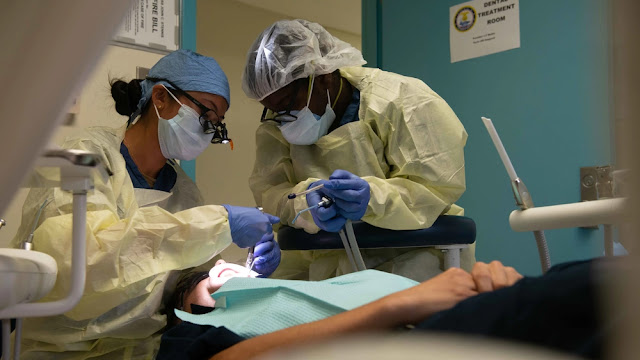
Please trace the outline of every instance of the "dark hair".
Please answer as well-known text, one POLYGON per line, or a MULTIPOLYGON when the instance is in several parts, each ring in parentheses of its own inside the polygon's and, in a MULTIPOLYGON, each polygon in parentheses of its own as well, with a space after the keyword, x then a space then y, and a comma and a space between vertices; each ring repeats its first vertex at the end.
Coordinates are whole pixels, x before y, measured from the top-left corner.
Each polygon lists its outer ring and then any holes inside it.
POLYGON ((136 79, 132 80, 128 83, 118 79, 110 80, 112 98, 114 99, 116 111, 120 114, 126 116, 131 116, 135 111, 142 96, 142 90, 141 85, 142 79, 136 79))
POLYGON ((178 319, 173 309, 183 310, 184 304, 184 299, 185 295, 194 290, 199 282, 209 277, 208 271, 199 271, 197 272, 189 272, 181 275, 174 291, 164 304, 164 311, 166 312, 167 320, 167 324, 165 330, 168 330, 178 324, 178 319))

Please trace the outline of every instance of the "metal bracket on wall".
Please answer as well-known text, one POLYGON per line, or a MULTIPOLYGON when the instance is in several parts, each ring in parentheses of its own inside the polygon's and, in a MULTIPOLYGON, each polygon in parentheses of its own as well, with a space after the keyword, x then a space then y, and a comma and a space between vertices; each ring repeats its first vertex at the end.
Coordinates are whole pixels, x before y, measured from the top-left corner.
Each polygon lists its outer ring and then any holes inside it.
POLYGON ((587 167, 580 167, 581 201, 588 201, 606 198, 612 198, 613 196, 612 175, 613 167, 609 165, 605 166, 587 167))
MULTIPOLYGON (((584 167, 580 167, 580 179, 581 201, 590 201, 607 198, 613 198, 613 184, 612 177, 613 167, 609 165, 604 166, 584 167)), ((593 227, 586 227, 589 229, 598 229, 598 225, 593 227)))

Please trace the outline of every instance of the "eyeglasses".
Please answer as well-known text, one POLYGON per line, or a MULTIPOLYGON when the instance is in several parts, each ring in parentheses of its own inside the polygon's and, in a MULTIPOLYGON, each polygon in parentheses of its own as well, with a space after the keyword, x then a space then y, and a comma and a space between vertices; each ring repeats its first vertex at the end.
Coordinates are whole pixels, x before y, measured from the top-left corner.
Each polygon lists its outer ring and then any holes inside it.
MULTIPOLYGON (((275 112, 264 107, 261 118, 260 122, 273 121, 279 124, 296 121, 298 116, 291 114, 291 112, 297 98, 298 92, 302 81, 294 81, 293 95, 287 107, 287 110, 280 112, 275 112)), ((308 80, 306 79, 299 79, 302 80, 308 80)))
POLYGON ((221 122, 224 120, 224 116, 220 117, 215 110, 204 105, 192 96, 169 80, 161 78, 155 78, 147 77, 147 80, 156 82, 163 81, 168 83, 175 90, 186 97, 198 107, 201 111, 199 118, 200 125, 201 125, 205 134, 214 134, 210 143, 219 144, 228 144, 231 140, 228 136, 228 132, 226 128, 226 124, 221 122), (211 114, 213 115, 206 115, 211 114))

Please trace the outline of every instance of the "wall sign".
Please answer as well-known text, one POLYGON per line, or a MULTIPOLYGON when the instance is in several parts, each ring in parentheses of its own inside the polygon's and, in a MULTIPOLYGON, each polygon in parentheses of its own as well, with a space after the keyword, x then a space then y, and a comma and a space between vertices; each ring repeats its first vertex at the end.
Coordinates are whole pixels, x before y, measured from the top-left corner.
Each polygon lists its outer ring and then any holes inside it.
POLYGON ((180 45, 180 0, 133 0, 131 7, 125 16, 113 39, 115 44, 130 47, 142 48, 142 50, 166 53, 179 49, 180 45))
POLYGON ((450 7, 450 51, 452 63, 520 47, 519 4, 519 0, 476 0, 450 7))

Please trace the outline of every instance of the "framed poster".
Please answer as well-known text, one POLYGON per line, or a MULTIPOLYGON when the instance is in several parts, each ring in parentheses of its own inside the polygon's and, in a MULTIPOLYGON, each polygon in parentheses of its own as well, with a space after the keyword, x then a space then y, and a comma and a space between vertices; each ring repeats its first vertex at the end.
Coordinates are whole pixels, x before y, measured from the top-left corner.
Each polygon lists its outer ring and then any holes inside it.
POLYGON ((181 0, 132 0, 130 9, 125 15, 113 39, 113 44, 128 47, 138 48, 145 51, 150 51, 162 53, 167 53, 179 49, 180 45, 181 13, 181 0))

